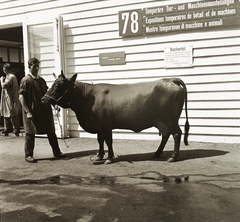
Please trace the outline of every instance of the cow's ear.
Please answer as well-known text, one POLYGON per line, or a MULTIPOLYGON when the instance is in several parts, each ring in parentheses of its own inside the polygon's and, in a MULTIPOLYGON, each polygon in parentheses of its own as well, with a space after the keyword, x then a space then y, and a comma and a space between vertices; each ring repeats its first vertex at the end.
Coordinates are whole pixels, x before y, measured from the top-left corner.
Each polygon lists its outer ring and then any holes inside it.
POLYGON ((77 73, 76 73, 70 78, 70 82, 73 82, 71 83, 75 82, 75 81, 77 77, 77 73))
POLYGON ((53 73, 54 78, 57 79, 57 77, 55 73, 53 73))

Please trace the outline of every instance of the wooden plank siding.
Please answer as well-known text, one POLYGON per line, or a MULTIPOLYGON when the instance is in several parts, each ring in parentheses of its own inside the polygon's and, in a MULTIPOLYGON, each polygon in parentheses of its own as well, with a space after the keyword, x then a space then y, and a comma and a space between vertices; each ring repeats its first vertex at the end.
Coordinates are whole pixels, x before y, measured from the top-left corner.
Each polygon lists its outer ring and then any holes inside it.
MULTIPOLYGON (((159 78, 175 76, 180 77, 186 82, 189 93, 189 101, 188 106, 191 125, 191 134, 190 139, 195 140, 204 137, 204 141, 220 141, 224 142, 231 141, 235 142, 239 141, 240 131, 240 121, 239 117, 240 111, 240 77, 239 73, 240 49, 240 36, 237 30, 230 30, 211 32, 206 36, 206 32, 194 33, 183 33, 175 35, 157 36, 146 38, 141 37, 124 39, 118 36, 118 21, 117 14, 103 15, 99 12, 99 16, 84 17, 81 21, 74 19, 73 15, 67 16, 64 19, 67 25, 66 32, 67 73, 79 73, 78 80, 89 82, 98 83, 103 82, 120 84, 123 83, 132 83, 140 81, 151 81, 159 78), (193 60, 194 68, 183 69, 164 69, 164 48, 176 42, 193 45, 193 60), (123 66, 99 67, 99 53, 114 52, 120 50, 126 52, 126 65, 123 66)), ((73 132, 81 129, 76 122, 73 111, 69 117, 70 128, 73 132)), ((180 122, 182 127, 185 122, 185 113, 183 112, 180 122)), ((156 134, 156 129, 148 129, 143 132, 156 134)), ((117 129, 116 132, 126 132, 117 129)), ((123 6, 121 10, 127 10, 123 6)))
MULTIPOLYGON (((163 5, 190 2, 185 0, 173 1, 136 0, 120 1, 114 0, 108 1, 84 0, 79 3, 74 0, 62 1, 36 0, 30 1, 19 0, 15 1, 0 1, 0 23, 4 17, 7 24, 37 17, 52 15, 62 15, 64 24, 65 56, 66 72, 68 76, 78 73, 77 80, 92 83, 111 83, 115 84, 132 83, 143 81, 152 81, 160 78, 179 77, 186 83, 188 90, 188 113, 191 126, 189 140, 195 141, 212 142, 240 143, 240 28, 189 32, 164 34, 124 38, 120 37, 118 31, 118 11, 159 6, 163 5), (164 48, 174 44, 192 45, 193 49, 193 67, 187 68, 178 68, 164 69, 164 48), (123 50, 126 54, 126 64, 113 66, 99 66, 99 53, 119 52, 123 50)), ((151 128, 140 134, 136 134, 123 130, 115 130, 114 137, 119 138, 157 139, 158 135, 155 129, 151 128)), ((92 135, 83 132, 77 121, 74 112, 68 109, 68 125, 69 135, 74 137, 83 136, 88 137, 92 135)), ((52 59, 48 58, 46 51, 41 58, 47 67, 52 59)), ((53 80, 47 70, 42 71, 50 85, 53 80)), ((181 114, 180 123, 182 130, 185 122, 185 112, 181 114)))

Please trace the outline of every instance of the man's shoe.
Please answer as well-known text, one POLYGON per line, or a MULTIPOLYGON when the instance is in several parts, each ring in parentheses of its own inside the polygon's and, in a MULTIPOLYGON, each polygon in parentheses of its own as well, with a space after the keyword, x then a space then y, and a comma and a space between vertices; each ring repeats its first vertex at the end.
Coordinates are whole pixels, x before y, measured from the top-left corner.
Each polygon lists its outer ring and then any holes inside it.
POLYGON ((66 158, 66 155, 62 153, 58 153, 60 154, 54 155, 56 159, 57 158, 66 158))
POLYGON ((15 136, 18 137, 19 136, 19 132, 14 132, 15 136))
POLYGON ((9 135, 7 131, 2 131, 2 135, 7 136, 9 135))
POLYGON ((36 163, 37 162, 35 158, 34 160, 34 157, 30 156, 26 156, 28 157, 25 157, 25 160, 30 163, 36 163))

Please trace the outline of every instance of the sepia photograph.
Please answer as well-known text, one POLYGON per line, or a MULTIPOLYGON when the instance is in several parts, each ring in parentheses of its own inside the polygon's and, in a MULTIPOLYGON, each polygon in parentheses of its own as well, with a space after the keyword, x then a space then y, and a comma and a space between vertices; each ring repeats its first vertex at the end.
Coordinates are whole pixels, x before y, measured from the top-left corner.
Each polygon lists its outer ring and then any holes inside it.
POLYGON ((240 222, 240 4, 240 0, 92 0, 0 0, 0 222, 183 222, 240 222))

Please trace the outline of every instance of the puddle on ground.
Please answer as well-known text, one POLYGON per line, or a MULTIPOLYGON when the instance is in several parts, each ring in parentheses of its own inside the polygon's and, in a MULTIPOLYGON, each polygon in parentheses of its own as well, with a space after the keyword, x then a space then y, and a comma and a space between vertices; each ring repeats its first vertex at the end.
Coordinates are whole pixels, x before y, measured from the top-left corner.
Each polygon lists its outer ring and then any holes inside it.
MULTIPOLYGON (((103 184, 110 185, 115 184, 118 179, 115 177, 108 177, 104 176, 94 177, 81 177, 69 175, 58 175, 54 176, 48 177, 44 179, 32 180, 34 179, 12 180, 8 180, 0 179, 0 184, 6 183, 11 185, 32 184, 40 185, 49 184, 65 185, 70 184, 76 184, 74 185, 83 184, 103 184)), ((165 176, 158 173, 153 172, 149 173, 150 172, 141 174, 136 175, 124 176, 119 176, 120 180, 122 181, 125 179, 136 179, 136 183, 138 183, 137 180, 144 180, 162 182, 166 183, 171 182, 180 183, 184 181, 185 182, 189 181, 189 176, 165 176)))
POLYGON ((54 184, 61 185, 74 184, 76 185, 85 183, 86 184, 112 184, 115 182, 115 178, 113 177, 108 177, 110 178, 104 177, 82 177, 67 175, 57 175, 55 176, 47 177, 46 179, 32 180, 33 179, 15 180, 6 180, 0 179, 0 184, 3 183, 9 184, 12 185, 33 184, 39 185, 54 184))
POLYGON ((163 175, 157 172, 147 172, 139 174, 119 176, 117 177, 112 176, 108 177, 107 176, 87 177, 83 177, 68 175, 61 175, 51 176, 44 179, 36 179, 10 180, 0 179, 0 184, 19 185, 29 184, 36 185, 49 185, 53 184, 60 185, 68 185, 72 184, 76 185, 87 184, 92 184, 113 185, 116 183, 123 183, 128 180, 132 180, 131 184, 138 183, 144 181, 149 183, 153 182, 162 183, 175 183, 177 184, 189 182, 196 183, 206 183, 219 186, 223 188, 240 188, 240 174, 230 174, 209 176, 203 175, 191 175, 169 176, 163 175))

